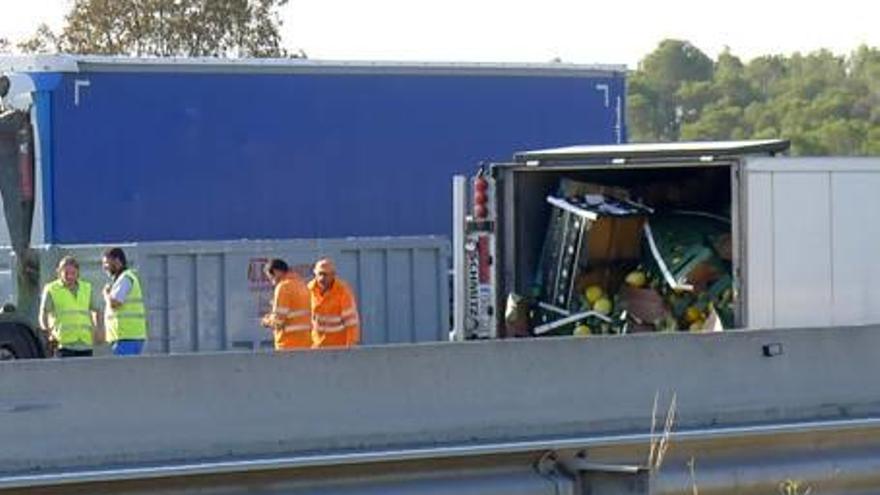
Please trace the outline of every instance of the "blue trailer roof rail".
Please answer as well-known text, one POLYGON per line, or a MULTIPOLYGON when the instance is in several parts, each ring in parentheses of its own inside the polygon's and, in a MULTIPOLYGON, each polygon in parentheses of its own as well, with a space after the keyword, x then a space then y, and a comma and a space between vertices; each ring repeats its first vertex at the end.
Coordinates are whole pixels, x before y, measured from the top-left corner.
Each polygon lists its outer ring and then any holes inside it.
POLYGON ((614 73, 624 76, 627 70, 625 65, 616 64, 459 62, 391 61, 332 61, 308 59, 282 58, 223 59, 212 57, 182 58, 168 57, 137 57, 78 55, 61 54, 57 55, 12 56, 0 57, 0 70, 28 72, 149 72, 198 73, 301 73, 374 74, 379 73, 453 75, 514 75, 556 77, 569 75, 573 77, 602 76, 614 73))

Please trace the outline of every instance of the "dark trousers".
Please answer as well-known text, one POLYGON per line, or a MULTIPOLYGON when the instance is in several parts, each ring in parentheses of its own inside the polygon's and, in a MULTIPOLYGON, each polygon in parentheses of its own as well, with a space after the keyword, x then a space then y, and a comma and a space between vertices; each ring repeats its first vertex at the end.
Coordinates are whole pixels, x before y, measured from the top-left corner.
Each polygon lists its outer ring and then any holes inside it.
POLYGON ((65 349, 56 349, 55 356, 60 358, 79 357, 89 357, 93 356, 93 350, 79 350, 65 349))

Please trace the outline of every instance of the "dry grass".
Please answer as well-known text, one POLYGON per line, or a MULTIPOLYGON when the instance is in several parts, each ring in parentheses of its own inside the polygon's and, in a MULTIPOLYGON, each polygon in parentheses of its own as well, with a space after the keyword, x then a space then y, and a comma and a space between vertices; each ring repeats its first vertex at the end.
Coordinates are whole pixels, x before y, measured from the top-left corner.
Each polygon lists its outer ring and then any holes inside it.
POLYGON ((803 483, 791 479, 787 479, 778 484, 778 489, 779 495, 808 495, 812 492, 812 487, 804 485, 803 483))
POLYGON ((659 435, 656 434, 657 410, 659 399, 659 391, 655 395, 652 413, 650 439, 650 446, 647 467, 653 472, 658 471, 662 465, 665 454, 670 444, 672 430, 674 426, 677 406, 677 396, 674 392, 666 413, 663 429, 663 433, 659 435))

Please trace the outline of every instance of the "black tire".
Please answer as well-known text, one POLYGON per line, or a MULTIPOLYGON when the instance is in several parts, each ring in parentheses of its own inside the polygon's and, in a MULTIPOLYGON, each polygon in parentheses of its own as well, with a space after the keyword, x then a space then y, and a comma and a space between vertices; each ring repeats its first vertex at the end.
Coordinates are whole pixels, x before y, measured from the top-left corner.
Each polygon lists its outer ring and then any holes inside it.
POLYGON ((41 358, 45 357, 45 351, 32 330, 27 326, 21 323, 15 322, 0 322, 0 360, 27 359, 41 358))

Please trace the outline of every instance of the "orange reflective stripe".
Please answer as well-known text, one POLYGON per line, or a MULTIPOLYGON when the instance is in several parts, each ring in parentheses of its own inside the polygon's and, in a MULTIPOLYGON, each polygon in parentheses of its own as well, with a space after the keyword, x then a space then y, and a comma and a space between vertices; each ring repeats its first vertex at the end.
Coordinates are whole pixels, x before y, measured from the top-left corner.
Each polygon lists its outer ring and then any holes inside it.
POLYGON ((338 316, 329 316, 315 315, 314 318, 316 322, 323 323, 328 323, 332 324, 334 323, 338 323, 342 321, 342 317, 338 316))
POLYGON ((356 307, 349 307, 341 312, 343 325, 346 327, 351 327, 355 326, 359 324, 359 319, 356 307))
POLYGON ((330 326, 320 325, 316 326, 316 330, 323 332, 333 333, 341 331, 345 329, 345 326, 341 324, 337 325, 330 326))
POLYGON ((311 330, 312 326, 311 324, 290 324, 283 327, 283 331, 288 332, 303 331, 307 331, 311 330))
POLYGON ((310 315, 311 311, 308 309, 293 309, 282 307, 278 307, 274 312, 280 316, 285 316, 289 318, 292 318, 310 315))

